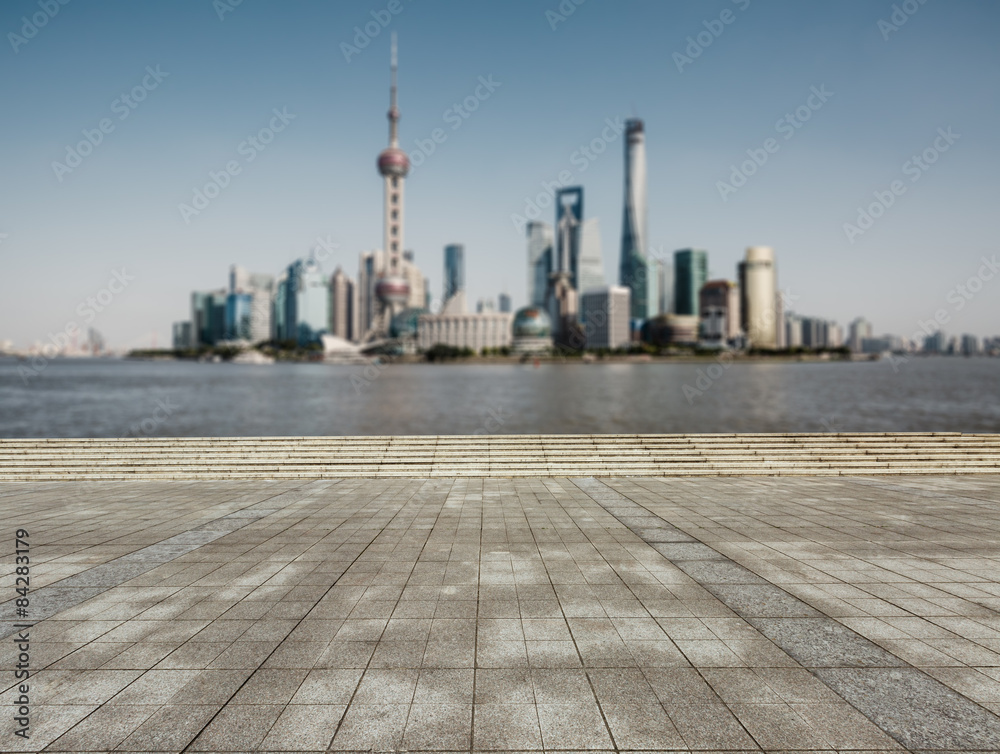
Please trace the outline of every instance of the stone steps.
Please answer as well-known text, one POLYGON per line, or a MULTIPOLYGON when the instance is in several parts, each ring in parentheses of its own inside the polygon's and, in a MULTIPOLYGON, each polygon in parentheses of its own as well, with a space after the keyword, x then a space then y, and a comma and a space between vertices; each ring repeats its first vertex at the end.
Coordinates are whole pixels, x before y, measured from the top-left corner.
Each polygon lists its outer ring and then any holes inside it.
POLYGON ((361 437, 28 439, 0 439, 0 481, 26 481, 382 477, 463 477, 821 475, 900 474, 1000 474, 1000 435, 947 433, 889 433, 853 434, 810 433, 801 434, 458 436, 361 437))

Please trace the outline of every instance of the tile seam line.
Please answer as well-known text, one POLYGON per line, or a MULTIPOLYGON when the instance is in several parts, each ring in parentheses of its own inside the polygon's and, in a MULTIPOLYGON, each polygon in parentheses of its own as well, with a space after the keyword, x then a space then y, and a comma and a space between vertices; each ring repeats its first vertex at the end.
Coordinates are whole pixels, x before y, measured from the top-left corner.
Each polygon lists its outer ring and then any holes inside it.
MULTIPOLYGON (((801 537, 807 542, 822 547, 826 547, 822 543, 815 539, 809 537, 802 533, 791 532, 785 525, 772 524, 773 528, 778 531, 783 533, 790 534, 801 537)), ((730 503, 726 503, 721 504, 730 512, 734 515, 751 516, 756 514, 756 509, 749 512, 743 511, 733 507, 730 503)), ((864 563, 895 573, 900 573, 885 565, 873 562, 872 562, 871 558, 858 556, 854 556, 859 560, 864 563)), ((891 545, 886 545, 887 548, 896 552, 900 553, 899 560, 912 559, 913 555, 904 550, 896 548, 891 545)), ((657 494, 647 486, 646 487, 645 481, 649 478, 645 477, 634 477, 628 479, 634 479, 636 484, 652 494, 657 494)), ((734 526, 730 524, 724 524, 718 519, 709 519, 714 523, 731 531, 735 531, 734 526)), ((845 483, 850 483, 864 481, 868 481, 863 478, 857 477, 855 478, 845 478, 845 483)), ((946 534, 950 533, 946 529, 942 529, 938 527, 927 525, 927 528, 946 534)), ((970 601, 994 613, 998 612, 987 605, 985 605, 970 599, 970 601)), ((873 488, 877 488, 877 482, 870 482, 862 486, 873 488)), ((728 558, 739 565, 742 565, 729 556, 720 552, 720 554, 728 558)), ((854 520, 848 520, 846 524, 853 524, 854 520)), ((762 480, 755 479, 753 481, 758 483, 762 480)), ((989 542, 990 540, 984 538, 983 542, 989 542)), ((801 518, 797 512, 794 516, 801 518)), ((800 598, 796 598, 804 602, 806 601, 800 598)), ((971 534, 967 534, 963 536, 971 536, 971 534)), ((754 572, 757 576, 761 575, 754 572)), ((654 480, 658 482, 663 480, 654 480)), ((742 566, 751 570, 746 566, 742 566)), ((688 536, 694 536, 689 534, 688 536)), ((898 574, 902 575, 906 574, 898 574)))
MULTIPOLYGON (((587 679, 598 706, 600 712, 607 728, 612 741, 615 747, 614 751, 619 752, 623 750, 618 744, 617 739, 611 732, 610 724, 607 721, 605 712, 603 706, 598 698, 591 678, 586 665, 583 661, 582 655, 579 651, 576 639, 571 630, 571 638, 574 644, 574 647, 580 657, 584 675, 587 679)), ((750 740, 752 740, 757 745, 761 752, 767 751, 757 740, 738 717, 729 709, 729 705, 723 701, 713 687, 709 683, 709 687, 712 688, 712 692, 722 705, 723 704, 730 712, 737 723, 746 733, 750 740)), ((688 743, 680 729, 675 722, 673 717, 671 717, 665 705, 661 702, 660 704, 671 723, 674 727, 678 735, 684 741, 688 751, 695 751, 688 743)), ((589 499, 599 506, 603 508, 602 504, 587 493, 587 491, 577 485, 575 480, 569 479, 568 482, 581 492, 589 499)), ((672 644, 673 642, 676 649, 677 649, 693 669, 701 675, 701 673, 689 659, 682 649, 675 644, 671 638, 670 640, 672 644)), ((559 500, 554 498, 554 502, 562 508, 566 513, 564 504, 559 500)), ((560 605, 560 609, 563 614, 568 626, 568 621, 560 605)), ((642 671, 642 666, 638 666, 641 673, 642 671)), ((628 591, 632 591, 631 586, 628 591)), ((558 478, 554 481, 560 481, 558 478)), ((624 749, 625 751, 629 751, 628 749, 624 749)))
MULTIPOLYGON (((882 482, 879 480, 872 480, 862 477, 856 477, 852 478, 848 477, 843 479, 845 485, 856 483, 858 483, 866 489, 879 489, 880 483, 886 487, 891 488, 897 486, 887 482, 882 482)), ((870 556, 853 556, 859 561, 868 565, 899 575, 906 576, 906 574, 894 569, 898 566, 891 567, 886 564, 875 562, 870 556)), ((790 531, 786 526, 782 525, 772 524, 773 528, 777 531, 783 533, 801 537, 807 542, 820 547, 827 547, 816 539, 801 532, 798 533, 790 531)), ((913 558, 913 554, 889 544, 885 545, 885 547, 894 552, 900 553, 898 557, 894 558, 890 555, 885 555, 882 559, 896 559, 901 561, 905 560, 909 560, 913 558)), ((752 516, 756 514, 756 507, 750 512, 741 511, 729 503, 722 503, 723 506, 729 511, 735 515, 752 516)), ((627 479, 633 479, 635 484, 641 487, 652 494, 658 494, 648 486, 648 477, 636 477, 627 479)), ((997 615, 997 610, 990 606, 970 597, 965 597, 971 603, 990 611, 993 615, 997 615)), ((926 528, 930 529, 943 535, 947 535, 952 533, 938 524, 933 525, 929 524, 925 524, 926 528)), ((766 578, 749 567, 742 564, 724 553, 718 551, 718 549, 713 547, 717 552, 737 564, 749 570, 756 575, 766 579, 766 578)), ((728 531, 736 531, 734 525, 721 523, 718 519, 710 519, 715 523, 726 528, 728 531)), ((962 535, 975 539, 974 534, 972 533, 966 533, 962 535)), ((981 541, 984 543, 991 543, 989 539, 984 537, 981 541)), ((927 494, 919 496, 922 497, 932 498, 934 495, 927 494)), ((910 611, 906 609, 907 615, 918 617, 910 611)), ((755 479, 754 481, 758 486, 762 486, 760 480, 755 479)), ((775 552, 781 553, 768 545, 767 544, 768 549, 775 552)), ((808 605, 810 604, 801 598, 795 597, 798 599, 808 605)), ((845 523, 850 524, 856 523, 852 520, 849 520, 845 523)), ((936 513, 934 521, 937 521, 939 517, 936 513)), ((689 536, 694 537, 686 532, 683 532, 689 536)), ((798 513, 795 513, 796 517, 800 517, 798 513)), ((936 563, 937 562, 928 558, 932 562, 936 563)), ((972 513, 968 517, 973 518, 972 513)), ((971 620, 977 620, 974 618, 968 618, 971 620)), ((706 544, 705 543, 698 540, 702 544, 706 544)), ((843 624, 839 620, 836 622, 843 624)), ((979 583, 977 582, 967 582, 970 583, 979 583)), ((783 591, 789 591, 782 588, 783 591)), ((844 516, 837 515, 841 518, 844 516)), ((653 480, 657 482, 661 480, 653 480)), ((645 509, 649 512, 653 513, 647 509, 645 509)), ((665 520, 661 516, 661 520, 665 520)), ((800 506, 805 505, 800 503, 800 506)), ((862 589, 864 587, 857 587, 862 589)), ((790 595, 794 597, 796 595, 790 595)), ((674 528, 679 528, 675 526, 674 528)), ((778 585, 772 584, 774 586, 778 585)), ((868 639, 870 641, 874 640, 868 639)))
MULTIPOLYGON (((400 506, 399 510, 388 521, 373 537, 369 542, 361 551, 352 563, 344 571, 338 578, 336 582, 334 582, 324 594, 324 597, 331 590, 342 577, 362 556, 386 529, 393 520, 402 513, 406 507, 417 495, 421 488, 433 480, 411 480, 406 479, 397 481, 404 482, 420 481, 424 483, 418 486, 406 499, 400 506)), ((352 692, 349 700, 344 706, 344 711, 338 719, 337 726, 332 733, 329 741, 324 749, 325 752, 336 751, 332 749, 333 745, 333 742, 343 723, 348 711, 353 703, 365 675, 370 668, 373 658, 374 660, 375 650, 373 650, 372 654, 368 659, 364 668, 358 679, 357 684, 352 692)), ((410 709, 408 708, 407 713, 407 719, 404 720, 403 729, 400 739, 400 745, 402 745, 403 738, 405 737, 405 732, 409 717, 410 709)), ((447 498, 447 493, 445 496, 445 502, 441 502, 441 508, 435 518, 435 526, 440 518, 441 514, 444 509, 447 498)), ((393 613, 400 603, 406 584, 400 589, 400 595, 396 600, 393 610, 393 613)), ((427 533, 427 539, 421 549, 421 554, 425 548, 433 530, 433 526, 427 533)), ((385 491, 384 489, 383 492, 376 495, 370 503, 379 498, 385 491)), ((380 633, 379 638, 376 642, 376 650, 377 648, 377 643, 381 641, 381 637, 385 630, 384 626, 382 633, 380 633)), ((392 612, 387 620, 387 625, 392 616, 392 612)), ((386 488, 391 490, 392 486, 390 483, 386 488)), ((412 697, 408 706, 412 708, 412 697)), ((417 683, 419 683, 419 675, 420 671, 418 668, 418 674, 417 683)), ((266 733, 264 739, 262 739, 261 744, 266 740, 266 733)), ((305 620, 309 613, 301 619, 305 620)), ((415 695, 416 683, 413 690, 415 695)), ((187 751, 186 747, 182 754, 183 754, 187 751)), ((412 571, 407 580, 412 576, 412 571)), ((312 612, 315 606, 308 612, 312 612)), ((317 600, 317 605, 320 603, 317 600)), ((451 490, 449 487, 449 494, 451 490)), ((347 619, 345 616, 345 623, 347 619)), ((191 741, 193 742, 197 737, 191 741)), ((270 734, 270 728, 268 732, 270 734)))
MULTIPOLYGON (((111 703, 115 696, 117 696, 117 693, 122 693, 120 692, 125 690, 126 689, 122 689, 122 690, 118 692, 102 704, 97 705, 97 707, 89 713, 82 718, 68 729, 62 734, 59 736, 65 735, 71 731, 78 725, 82 724, 84 722, 97 712, 102 709, 103 709, 105 705, 107 705, 111 703)), ((117 747, 121 746, 124 742, 126 740, 136 731, 134 730, 133 730, 120 741, 116 744, 115 750, 117 751, 118 749, 117 747)), ((240 691, 243 687, 249 680, 249 679, 253 674, 252 672, 251 674, 240 686, 234 693, 233 696, 240 691)), ((281 646, 281 642, 279 642, 279 643, 271 653, 270 652, 267 659, 266 657, 264 661, 262 661, 261 666, 276 650, 281 646)), ((158 705, 157 706, 157 711, 162 708, 168 706, 169 706, 169 701, 162 704, 158 705)), ((291 490, 285 490, 277 494, 280 495, 298 489, 298 487, 296 487, 291 490)), ((225 703, 216 713, 212 718, 214 721, 214 719, 225 706, 225 703)), ((259 517, 258 519, 248 520, 248 524, 243 525, 245 526, 250 523, 261 520, 259 517)), ((138 677, 131 682, 133 682, 144 675, 148 670, 147 671, 143 671, 138 677)), ((50 750, 47 745, 46 747, 45 747, 41 750, 44 751, 50 751, 50 750)), ((197 735, 193 738, 192 738, 188 745, 190 746, 190 743, 194 741, 197 736, 197 735)), ((218 538, 219 539, 220 539, 228 534, 234 532, 227 532, 227 533, 218 538)), ((268 498, 263 501, 259 501, 262 502, 266 502, 266 500, 270 499, 276 496, 277 495, 275 495, 270 498, 268 498)), ((229 700, 227 700, 226 704, 230 703, 229 702, 233 697, 231 696, 229 700)), ((199 730, 198 735, 205 729, 203 727, 202 730, 199 730)), ((254 503, 251 505, 256 505, 260 503, 254 503)), ((304 617, 298 621, 301 622, 304 618, 304 617)), ((95 640, 90 640, 92 641, 88 643, 91 643, 95 640)), ((51 750, 52 751, 60 751, 58 750, 51 750)), ((233 531, 237 531, 240 529, 237 529, 233 531)), ((299 626, 297 622, 296 627, 299 626)), ((153 668, 148 669, 152 671, 153 668)), ((289 527, 286 527, 286 531, 289 527)), ((128 689, 128 686, 124 687, 128 689)), ((108 587, 110 588, 108 589, 112 588, 114 587, 108 587)), ((244 509, 239 509, 242 510, 246 510, 244 509)), ((295 502, 299 502, 301 501, 297 501, 295 502)), ((245 527, 241 527, 239 528, 243 528, 245 527)), ((212 541, 216 541, 218 540, 214 540, 212 541)), ((176 557, 180 557, 182 556, 178 556, 176 557)), ((115 629, 111 629, 109 630, 113 630, 115 629)), ((152 714, 156 714, 155 712, 152 714)), ((192 551, 189 552, 193 552, 193 549, 192 551)), ((54 740, 58 740, 58 737, 57 739, 54 740)), ((335 485, 330 485, 333 486, 335 485)), ((219 519, 214 519, 217 520, 219 519)), ((276 536, 278 535, 273 535, 276 536)), ((171 561, 166 561, 169 562, 171 561)), ((339 581, 339 576, 338 579, 339 581)), ((331 587, 332 589, 332 584, 331 587)), ((260 667, 259 665, 258 668, 260 667)), ((206 725, 207 727, 207 722, 206 725)))
MULTIPOLYGON (((562 604, 557 598, 559 604, 560 614, 567 627, 574 649, 580 662, 581 669, 598 709, 601 719, 612 745, 612 751, 617 753, 623 750, 612 730, 602 703, 598 697, 593 681, 578 645, 577 639, 570 628, 568 618, 565 614, 565 610, 562 604)), ((553 496, 553 503, 558 506, 571 521, 572 517, 566 509, 562 501, 557 497, 553 496)), ((541 554, 534 528, 529 525, 528 529, 534 545, 540 556, 541 554)), ((549 580, 549 584, 555 593, 555 586, 552 582, 551 575, 548 565, 543 561, 543 567, 549 580)), ((529 661, 529 675, 532 685, 532 693, 534 698, 534 677, 533 670, 535 669, 530 667, 530 659, 529 661)), ((573 485, 572 480, 562 480, 558 478, 553 478, 554 482, 558 483, 562 481, 566 481, 573 485)), ((537 713, 538 701, 536 697, 534 704, 537 713)), ((560 544, 566 545, 561 535, 560 535, 560 544)), ((541 720, 539 717, 539 731, 541 737, 541 720)), ((577 524, 577 530, 582 533, 582 529, 577 524)), ((520 619, 522 624, 522 636, 523 634, 523 619, 520 619)), ((542 743, 544 749, 544 736, 542 736, 542 743)), ((672 718, 670 723, 674 724, 672 718)))
MULTIPOLYGON (((150 547, 158 545, 174 537, 189 533, 200 527, 214 523, 234 514, 241 512, 252 506, 261 504, 290 490, 284 490, 261 500, 251 503, 245 507, 236 509, 222 516, 204 521, 196 526, 176 533, 157 541, 144 546, 125 554, 104 562, 95 564, 90 568, 83 570, 59 580, 45 585, 45 586, 33 591, 33 593, 39 591, 44 588, 57 587, 61 582, 87 572, 96 568, 113 562, 121 558, 123 558, 150 547)), ((0 607, 1 609, 13 600, 0 601, 0 607)), ((56 555, 48 560, 42 562, 48 563, 62 556, 56 555)), ((61 514, 54 513, 48 518, 54 518, 61 514)), ((116 540, 109 540, 101 545, 113 543, 116 540)), ((76 554, 84 550, 77 550, 70 554, 76 554)), ((69 482, 69 484, 80 484, 77 482, 69 482)), ((291 489, 296 489, 299 487, 295 487, 291 489)))
MULTIPOLYGON (((718 692, 704 676, 702 669, 698 668, 690 659, 681 647, 677 646, 673 639, 668 637, 669 641, 674 644, 675 648, 688 663, 693 670, 699 675, 712 691, 715 697, 718 701, 732 716, 738 726, 745 732, 749 739, 755 743, 761 752, 766 752, 767 749, 747 727, 744 723, 732 710, 729 703, 722 699, 718 692)), ((611 515, 618 521, 617 517, 610 513, 603 505, 600 501, 593 497, 584 489, 577 484, 572 478, 569 482, 579 490, 587 497, 611 515)), ((661 703, 661 706, 675 728, 688 747, 688 751, 695 751, 686 741, 680 729, 674 721, 673 717, 671 717, 669 711, 665 705, 661 703)), ((636 536, 648 546, 651 545, 647 542, 629 527, 626 527, 636 536)), ((663 557, 669 561, 669 559, 659 553, 663 557)), ((603 707, 601 711, 603 716, 603 707)), ((596 481, 596 478, 591 478, 596 481)), ((640 671, 643 669, 640 666, 640 671)))
MULTIPOLYGON (((824 612, 816 610, 821 616, 830 620, 858 639, 876 646, 902 664, 902 668, 911 670, 950 691, 969 704, 973 705, 982 712, 996 719, 1000 719, 996 713, 968 697, 957 690, 951 688, 929 674, 873 642, 824 612)), ((601 484, 613 493, 657 518, 667 525, 691 538, 703 546, 717 553, 725 561, 746 569, 750 573, 764 580, 767 584, 780 590, 793 599, 808 606, 809 605, 780 586, 757 574, 749 568, 743 566, 699 539, 688 534, 656 514, 645 506, 606 483, 603 479, 591 478, 594 483, 601 484)), ((856 710, 867 719, 876 727, 899 744, 905 751, 909 750, 906 743, 870 717, 862 710, 832 687, 825 679, 815 672, 817 669, 826 670, 831 669, 826 667, 820 668, 809 667, 793 657, 782 647, 772 640, 767 639, 791 659, 806 670, 846 703, 856 710)), ((635 536, 652 548, 662 557, 673 565, 679 568, 671 559, 661 554, 648 542, 628 525, 623 523, 635 536)), ((764 636, 747 618, 737 613, 739 617, 750 625, 759 633, 764 636)), ((726 600, 713 594, 714 597, 731 609, 726 600)), ((578 479, 571 481, 586 493, 588 491, 577 484, 578 479)), ((607 510, 602 501, 594 498, 596 502, 607 510)), ((695 582, 704 587, 699 580, 689 575, 695 582)), ((618 517, 608 511, 617 521, 618 517)), ((586 477, 581 480, 586 482, 586 477)))
MULTIPOLYGON (((191 749, 191 747, 200 736, 229 704, 236 695, 242 690, 257 671, 261 669, 264 665, 284 643, 285 639, 282 639, 249 675, 212 716, 190 739, 183 749, 180 750, 179 754, 187 754, 191 749)), ((343 576, 362 556, 365 552, 384 530, 384 526, 374 534, 372 538, 344 570, 329 586, 323 594, 313 605, 296 623, 286 636, 294 632, 323 599, 337 584, 343 576)), ((260 742, 255 746, 255 750, 260 748, 267 736, 277 721, 277 717, 261 738, 260 742)), ((382 490, 371 499, 367 501, 362 505, 361 510, 366 506, 378 499, 386 490, 382 490)), ((405 502, 392 518, 395 518, 406 504, 405 502)), ((338 720, 338 729, 343 720, 342 715, 340 720, 338 720)), ((376 511, 369 519, 373 518, 378 515, 376 511)), ((345 708, 344 716, 346 714, 348 704, 345 708)))
MULTIPOLYGON (((438 524, 445 508, 445 502, 448 496, 446 492, 444 499, 441 503, 435 516, 434 523, 424 534, 424 541, 420 549, 414 560, 414 567, 408 575, 406 584, 404 584, 397 599, 393 609, 393 614, 402 600, 402 595, 413 576, 413 571, 416 570, 416 566, 430 541, 434 529, 438 524)), ((399 746, 402 748, 405 742, 406 730, 409 724, 410 718, 413 708, 416 689, 419 684, 420 676, 423 672, 423 666, 418 670, 417 681, 414 687, 414 695, 411 699, 408 707, 399 746)), ((422 492, 426 488, 430 485, 433 491, 434 480, 428 478, 421 480, 405 480, 408 481, 420 481, 413 493, 403 505, 403 508, 422 492)), ((470 750, 474 740, 474 729, 470 726, 470 750)), ((336 735, 336 730, 331 738, 327 748, 328 751, 332 749, 334 739, 336 735)), ((428 631, 428 637, 424 642, 424 653, 429 642, 430 633, 428 631)), ((357 686, 351 700, 352 702, 360 686, 361 678, 357 686)), ((375 653, 374 650, 368 663, 369 667, 374 658, 375 653)), ((478 622, 478 590, 477 592, 477 624, 478 622)), ((346 716, 347 709, 350 705, 348 704, 345 708, 344 716, 346 716)), ((388 623, 392 618, 392 613, 386 622, 388 623)), ((421 500, 421 507, 427 503, 421 500)), ((451 487, 447 490, 450 494, 451 487)), ((472 676, 475 677, 475 671, 472 676)), ((381 634, 379 640, 381 642, 381 634)), ((416 520, 416 515, 413 520, 416 520)), ((365 671, 367 673, 367 666, 365 671)))
MULTIPOLYGON (((58 586, 68 580, 90 573, 96 569, 110 565, 144 550, 155 547, 171 539, 194 531, 200 527, 210 525, 273 499, 289 492, 299 489, 301 485, 297 485, 289 490, 284 490, 231 512, 223 516, 203 522, 197 526, 169 537, 103 563, 98 564, 32 591, 30 595, 36 595, 46 589, 67 588, 74 587, 58 586)), ((64 607, 49 615, 34 621, 30 621, 32 626, 45 620, 50 619, 88 599, 98 596, 132 579, 142 575, 160 566, 175 560, 199 549, 206 544, 214 543, 228 535, 264 518, 270 513, 258 518, 247 517, 246 523, 231 531, 224 533, 212 540, 199 545, 193 549, 153 564, 147 570, 124 579, 77 603, 64 607)), ((0 639, 4 639, 17 632, 17 628, 5 633, 6 629, 0 628, 0 639)), ((0 611, 12 604, 16 598, 0 603, 0 611)))

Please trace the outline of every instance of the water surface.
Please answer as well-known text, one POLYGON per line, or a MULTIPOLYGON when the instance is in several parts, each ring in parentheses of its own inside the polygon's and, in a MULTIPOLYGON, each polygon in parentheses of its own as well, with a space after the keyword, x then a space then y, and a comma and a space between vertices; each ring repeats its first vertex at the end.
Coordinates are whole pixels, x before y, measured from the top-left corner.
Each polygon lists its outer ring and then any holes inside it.
POLYGON ((162 361, 56 360, 25 383, 18 370, 26 363, 0 358, 0 437, 226 436, 519 433, 659 433, 897 431, 1000 432, 1000 359, 915 358, 894 368, 889 362, 827 363, 735 363, 711 381, 705 373, 711 363, 515 364, 388 364, 381 371, 361 366, 293 363, 260 366, 162 361))

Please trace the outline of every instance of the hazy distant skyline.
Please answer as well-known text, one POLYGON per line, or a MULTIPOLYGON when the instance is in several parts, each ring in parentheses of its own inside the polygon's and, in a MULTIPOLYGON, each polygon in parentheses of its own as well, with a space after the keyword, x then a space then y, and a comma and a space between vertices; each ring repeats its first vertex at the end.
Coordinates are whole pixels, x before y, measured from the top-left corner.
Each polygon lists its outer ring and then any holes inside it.
MULTIPOLYGON (((416 166, 407 184, 407 244, 440 297, 445 244, 465 245, 469 301, 510 291, 516 307, 526 300, 526 241, 516 222, 547 182, 584 186, 586 216, 600 218, 606 282, 617 283, 622 208, 623 142, 610 126, 636 114, 647 124, 650 252, 670 260, 676 248, 707 248, 711 276, 730 278, 747 245, 768 245, 776 250, 780 287, 792 290, 797 313, 848 322, 863 315, 881 332, 909 336, 942 309, 948 334, 1000 335, 1000 274, 966 297, 956 291, 997 254, 996 231, 1000 54, 995 45, 1000 9, 986 0, 815 3, 734 0, 694 3, 516 0, 502 4, 361 2, 193 0, 160 3, 11 0, 0 7, 0 95, 6 115, 0 150, 0 336, 23 348, 72 322, 99 329, 113 347, 167 345, 172 322, 189 318, 190 291, 224 287, 231 263, 274 274, 327 237, 339 246, 322 264, 356 277, 358 254, 381 245, 381 183, 374 160, 387 141, 389 33, 399 33, 401 142, 416 166), (77 310, 123 271, 131 280, 90 323, 77 310), (196 215, 179 207, 233 163, 225 188, 196 215), (87 131, 100 143, 76 167, 66 153, 87 131), (892 205, 861 234, 857 209, 877 201, 892 205), (267 126, 277 131, 269 144, 248 139, 267 126), (363 47, 365 25, 379 32, 363 47), (602 153, 585 154, 593 139, 602 153)), ((538 218, 552 224, 551 205, 538 218)))

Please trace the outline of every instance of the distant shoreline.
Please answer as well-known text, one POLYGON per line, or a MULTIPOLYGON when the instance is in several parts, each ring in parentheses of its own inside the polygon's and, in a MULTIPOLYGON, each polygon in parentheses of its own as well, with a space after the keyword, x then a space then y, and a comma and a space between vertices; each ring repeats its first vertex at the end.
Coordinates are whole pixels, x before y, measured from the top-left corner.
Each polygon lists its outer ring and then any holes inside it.
MULTIPOLYGON (((328 358, 277 358, 273 364, 296 363, 363 367, 372 364, 422 364, 431 366, 480 365, 519 365, 578 364, 587 366, 617 364, 691 364, 700 365, 721 363, 725 365, 744 364, 825 364, 874 363, 886 361, 882 354, 785 354, 765 355, 732 354, 722 353, 657 355, 647 354, 622 354, 598 356, 589 354, 566 356, 549 355, 471 356, 429 361, 422 355, 385 355, 361 356, 352 359, 328 358)), ((229 359, 218 359, 177 356, 165 351, 161 354, 144 354, 94 357, 80 356, 56 356, 49 360, 61 362, 85 362, 106 363, 110 361, 151 362, 183 362, 213 364, 239 364, 229 359)), ((970 357, 953 356, 945 354, 907 354, 895 357, 903 360, 935 358, 961 359, 970 357)), ((20 354, 0 354, 0 360, 30 362, 33 356, 20 354)), ((974 358, 993 358, 987 354, 980 354, 974 358)))
MULTIPOLYGON (((685 354, 665 355, 627 354, 598 356, 589 354, 566 356, 550 355, 472 356, 430 361, 421 355, 384 355, 362 356, 355 359, 322 358, 308 359, 301 358, 275 359, 276 364, 291 363, 362 366, 376 362, 383 362, 397 364, 425 364, 429 366, 475 365, 571 364, 591 365, 612 364, 647 364, 670 363, 678 364, 737 363, 847 363, 880 361, 879 355, 849 356, 823 354, 740 355, 719 353, 699 355, 685 354)), ((59 361, 126 361, 212 363, 235 363, 228 359, 211 359, 180 356, 164 353, 155 355, 141 354, 97 359, 90 357, 54 357, 59 361)), ((1 358, 30 360, 31 356, 18 356, 8 355, 1 358)))

